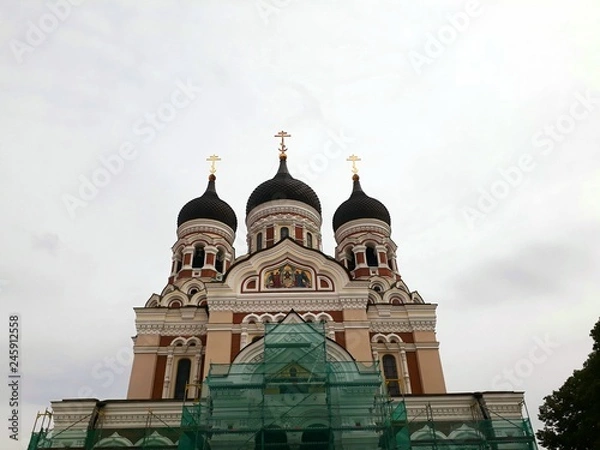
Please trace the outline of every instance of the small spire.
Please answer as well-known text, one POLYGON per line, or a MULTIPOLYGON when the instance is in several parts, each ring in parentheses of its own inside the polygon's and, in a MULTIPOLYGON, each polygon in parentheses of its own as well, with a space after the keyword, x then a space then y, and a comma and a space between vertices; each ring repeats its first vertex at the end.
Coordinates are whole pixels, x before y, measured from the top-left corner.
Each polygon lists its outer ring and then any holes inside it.
POLYGON ((353 182, 353 187, 351 195, 351 197, 358 195, 366 195, 362 189, 360 182, 360 178, 358 174, 354 174, 352 178, 353 182))
POLYGON ((352 154, 352 155, 348 157, 346 161, 352 162, 352 171, 354 175, 353 174, 353 179, 354 181, 355 177, 358 177, 358 168, 356 164, 357 161, 361 161, 361 159, 357 156, 354 154, 352 154))
POLYGON ((287 151, 287 147, 285 145, 285 139, 286 137, 290 137, 292 136, 283 130, 273 136, 276 137, 281 138, 281 141, 279 149, 280 153, 279 158, 284 161, 287 157, 287 156, 285 152, 287 151))

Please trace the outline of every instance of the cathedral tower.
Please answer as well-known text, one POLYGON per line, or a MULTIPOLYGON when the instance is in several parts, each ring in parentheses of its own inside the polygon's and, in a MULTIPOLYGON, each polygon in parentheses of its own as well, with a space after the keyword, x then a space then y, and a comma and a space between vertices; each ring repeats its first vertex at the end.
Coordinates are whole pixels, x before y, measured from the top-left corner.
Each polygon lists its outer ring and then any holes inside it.
POLYGON ((237 219, 234 211, 226 202, 220 199, 216 191, 215 162, 219 159, 214 155, 207 159, 212 161, 211 171, 207 188, 203 195, 190 201, 182 207, 177 219, 177 241, 172 248, 173 254, 169 284, 180 285, 187 280, 194 278, 205 280, 221 279, 236 256, 233 245, 237 228, 237 219))
POLYGON ((321 226, 322 222, 321 213, 321 205, 318 197, 311 187, 301 181, 294 178, 288 171, 285 138, 292 136, 282 131, 275 136, 281 138, 279 161, 279 167, 275 176, 259 185, 251 194, 247 202, 246 211, 247 240, 249 254, 272 246, 280 240, 288 237, 304 247, 322 249, 321 226))

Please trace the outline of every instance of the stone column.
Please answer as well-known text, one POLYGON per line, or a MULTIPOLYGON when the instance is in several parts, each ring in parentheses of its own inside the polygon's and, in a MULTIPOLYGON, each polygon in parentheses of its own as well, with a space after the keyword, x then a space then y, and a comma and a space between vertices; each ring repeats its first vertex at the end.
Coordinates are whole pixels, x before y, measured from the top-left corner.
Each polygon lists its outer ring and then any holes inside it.
POLYGON ((165 399, 169 397, 170 380, 171 378, 173 359, 173 349, 170 349, 167 358, 163 388, 162 398, 165 399))
POLYGON ((376 245, 375 249, 377 254, 378 260, 378 266, 381 267, 388 267, 387 258, 387 250, 386 246, 382 245, 376 245))
POLYGON ((405 394, 411 394, 412 392, 410 381, 410 376, 409 376, 407 359, 406 355, 406 351, 403 349, 400 350, 401 360, 401 365, 405 389, 406 390, 405 394))
POLYGON ((186 246, 183 250, 182 270, 183 269, 191 269, 192 267, 192 262, 195 250, 195 246, 186 246))

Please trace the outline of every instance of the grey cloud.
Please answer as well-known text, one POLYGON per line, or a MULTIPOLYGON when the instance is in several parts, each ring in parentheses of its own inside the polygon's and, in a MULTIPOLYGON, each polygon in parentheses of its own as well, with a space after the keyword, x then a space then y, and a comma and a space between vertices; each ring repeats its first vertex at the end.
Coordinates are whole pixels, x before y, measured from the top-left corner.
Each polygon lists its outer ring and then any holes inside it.
POLYGON ((454 284, 457 301, 485 307, 499 303, 530 302, 558 303, 566 298, 579 279, 592 277, 593 264, 599 257, 598 251, 589 245, 597 238, 599 226, 595 225, 576 230, 569 234, 544 241, 533 242, 522 248, 517 248, 509 255, 478 262, 469 270, 464 270, 462 276, 454 284))

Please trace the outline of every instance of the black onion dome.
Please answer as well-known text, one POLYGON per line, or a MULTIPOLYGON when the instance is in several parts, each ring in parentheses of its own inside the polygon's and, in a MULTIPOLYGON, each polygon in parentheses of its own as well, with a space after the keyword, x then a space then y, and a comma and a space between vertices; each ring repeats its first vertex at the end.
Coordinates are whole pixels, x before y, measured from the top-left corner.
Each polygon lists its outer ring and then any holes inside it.
POLYGON ((312 188, 303 182, 292 177, 288 171, 285 157, 280 159, 280 163, 278 171, 273 178, 264 182, 254 189, 248 200, 246 208, 246 215, 256 207, 270 201, 283 199, 294 200, 304 203, 312 207, 321 215, 321 206, 319 198, 312 188))
POLYGON ((388 209, 378 200, 366 195, 362 189, 360 184, 358 175, 353 176, 353 190, 350 197, 338 207, 333 216, 333 224, 334 232, 343 225, 353 220, 360 219, 379 219, 391 226, 391 219, 388 209))
POLYGON ((229 226, 235 232, 237 228, 237 219, 234 211, 227 203, 219 198, 215 188, 215 176, 210 174, 207 188, 204 194, 200 197, 194 199, 185 204, 179 213, 177 222, 178 227, 188 221, 199 219, 212 219, 223 223, 229 226))

